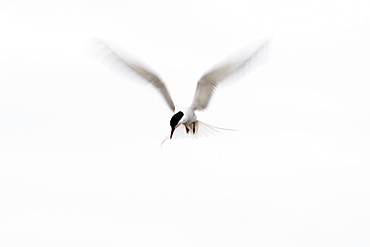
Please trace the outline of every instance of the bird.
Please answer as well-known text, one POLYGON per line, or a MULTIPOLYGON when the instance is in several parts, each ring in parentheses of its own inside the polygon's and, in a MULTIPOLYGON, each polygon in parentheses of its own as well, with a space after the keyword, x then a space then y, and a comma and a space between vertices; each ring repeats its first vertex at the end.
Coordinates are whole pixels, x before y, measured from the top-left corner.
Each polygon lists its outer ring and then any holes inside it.
POLYGON ((170 134, 164 139, 162 143, 169 139, 173 138, 175 131, 181 127, 185 127, 184 131, 187 135, 191 135, 196 137, 201 135, 201 129, 211 132, 220 132, 217 130, 232 130, 217 127, 210 125, 198 120, 195 112, 205 110, 208 106, 217 86, 231 76, 244 69, 250 69, 260 62, 261 58, 265 55, 270 39, 268 38, 253 43, 247 46, 235 55, 223 60, 212 67, 201 76, 197 83, 194 97, 190 106, 184 107, 180 107, 174 104, 166 85, 162 79, 136 59, 132 59, 125 55, 112 43, 101 39, 95 38, 95 46, 101 54, 104 53, 104 60, 111 64, 125 67, 151 85, 160 93, 170 109, 174 113, 170 120, 170 134))

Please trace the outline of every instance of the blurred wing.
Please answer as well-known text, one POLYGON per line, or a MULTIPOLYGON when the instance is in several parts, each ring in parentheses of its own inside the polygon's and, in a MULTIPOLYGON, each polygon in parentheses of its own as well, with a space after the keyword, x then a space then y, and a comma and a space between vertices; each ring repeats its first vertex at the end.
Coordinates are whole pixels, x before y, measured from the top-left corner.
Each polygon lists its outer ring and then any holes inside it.
POLYGON ((265 41, 255 43, 248 46, 236 55, 224 61, 217 65, 208 72, 203 75, 198 82, 196 90, 193 101, 191 107, 194 110, 201 110, 205 109, 208 105, 214 91, 219 83, 223 81, 232 75, 244 69, 251 69, 261 60, 266 57, 265 53, 266 53, 268 44, 268 40, 263 40, 265 41))
POLYGON ((172 111, 174 111, 175 107, 171 97, 165 85, 158 76, 153 73, 137 62, 127 58, 124 58, 122 54, 117 51, 110 46, 109 46, 104 42, 100 40, 96 40, 96 45, 99 46, 99 53, 104 55, 104 60, 111 64, 120 66, 124 66, 129 69, 149 83, 155 87, 161 94, 172 111))

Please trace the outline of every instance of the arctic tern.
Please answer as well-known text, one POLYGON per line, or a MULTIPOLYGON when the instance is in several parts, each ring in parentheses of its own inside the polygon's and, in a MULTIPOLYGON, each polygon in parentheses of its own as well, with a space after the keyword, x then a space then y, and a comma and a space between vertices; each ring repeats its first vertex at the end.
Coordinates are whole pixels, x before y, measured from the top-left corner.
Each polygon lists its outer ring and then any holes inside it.
MULTIPOLYGON (((100 53, 104 53, 104 59, 110 63, 118 63, 119 66, 123 66, 129 69, 156 88, 163 97, 169 107, 175 114, 171 117, 170 122, 171 132, 170 130, 169 139, 173 137, 175 130, 181 127, 185 127, 185 133, 196 137, 200 135, 201 128, 206 132, 218 132, 217 130, 222 128, 212 126, 198 120, 195 111, 200 111, 206 109, 209 103, 213 93, 218 85, 226 79, 237 72, 244 69, 250 69, 260 62, 260 60, 266 57, 265 54, 269 43, 269 39, 253 43, 247 46, 235 55, 226 59, 219 63, 201 76, 197 83, 195 94, 191 106, 182 108, 175 105, 166 86, 158 76, 140 63, 124 55, 112 44, 102 40, 97 39, 96 44, 100 53)), ((167 137, 162 143, 168 139, 167 137)))

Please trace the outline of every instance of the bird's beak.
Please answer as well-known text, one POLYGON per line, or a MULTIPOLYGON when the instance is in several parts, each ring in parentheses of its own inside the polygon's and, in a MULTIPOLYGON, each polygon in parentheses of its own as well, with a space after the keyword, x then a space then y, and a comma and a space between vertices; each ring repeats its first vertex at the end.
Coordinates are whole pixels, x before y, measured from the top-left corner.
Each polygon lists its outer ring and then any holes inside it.
POLYGON ((172 139, 173 134, 175 130, 175 128, 172 128, 171 130, 170 139, 172 139))

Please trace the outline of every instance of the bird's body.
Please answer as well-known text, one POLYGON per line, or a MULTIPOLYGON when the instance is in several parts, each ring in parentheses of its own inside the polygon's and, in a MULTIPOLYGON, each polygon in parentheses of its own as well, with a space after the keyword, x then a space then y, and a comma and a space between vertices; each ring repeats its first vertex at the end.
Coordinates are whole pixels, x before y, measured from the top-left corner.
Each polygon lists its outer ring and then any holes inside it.
MULTIPOLYGON (((179 120, 178 125, 181 124, 183 124, 186 130, 187 134, 192 133, 190 134, 195 134, 196 130, 196 125, 197 117, 194 111, 188 107, 180 107, 176 108, 175 112, 181 112, 184 114, 182 118, 179 120)), ((172 138, 172 136, 169 137, 172 138)))
POLYGON ((180 111, 184 113, 184 115, 180 121, 178 122, 185 125, 189 125, 196 121, 197 119, 197 117, 194 111, 188 107, 176 107, 175 110, 175 112, 180 112, 180 111))
POLYGON ((195 111, 200 110, 204 110, 208 105, 215 89, 218 85, 221 82, 231 75, 249 66, 250 67, 255 64, 256 60, 261 57, 261 54, 265 49, 269 41, 266 40, 249 47, 246 54, 239 54, 236 58, 235 56, 216 66, 206 73, 199 79, 193 101, 189 107, 181 107, 175 106, 169 93, 165 85, 159 77, 139 63, 128 58, 117 50, 106 44, 106 42, 98 41, 100 48, 105 54, 104 59, 111 64, 113 63, 124 66, 134 72, 143 79, 153 85, 162 95, 170 109, 175 113, 170 120, 171 132, 168 139, 172 139, 174 133, 177 128, 183 126, 187 135, 196 136, 201 136, 201 130, 212 132, 217 132, 219 128, 206 124, 198 120, 195 111))

